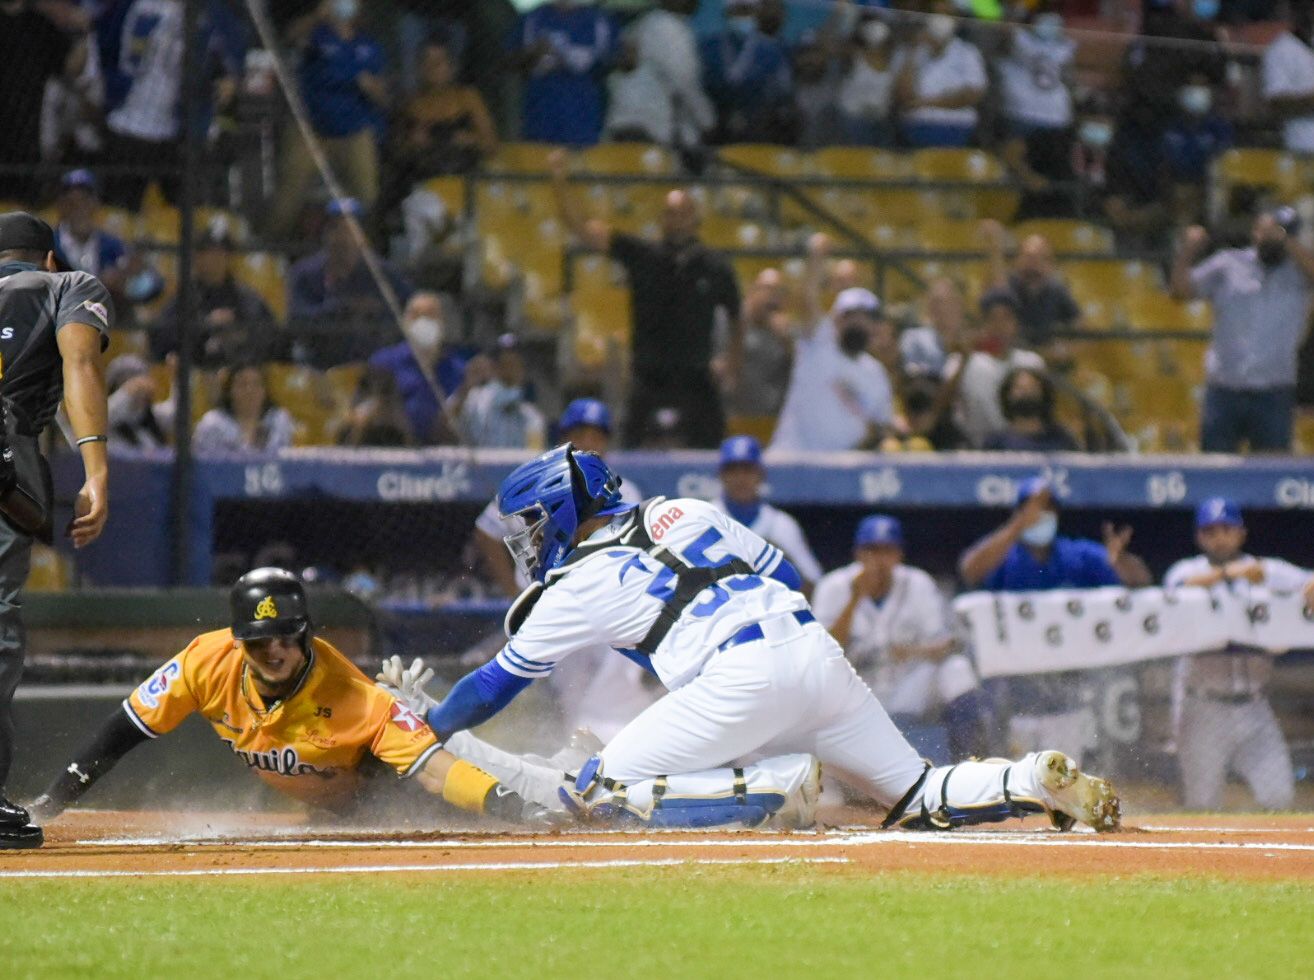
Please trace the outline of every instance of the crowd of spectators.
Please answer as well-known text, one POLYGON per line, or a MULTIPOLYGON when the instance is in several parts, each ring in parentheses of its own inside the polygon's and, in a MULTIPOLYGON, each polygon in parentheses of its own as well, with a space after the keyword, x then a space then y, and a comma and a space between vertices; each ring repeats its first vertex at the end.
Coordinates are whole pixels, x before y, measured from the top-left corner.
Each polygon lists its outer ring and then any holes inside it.
MULTIPOLYGON (((1068 18, 1092 13, 1080 2, 896 4, 841 0, 818 14, 780 0, 660 0, 634 14, 587 0, 551 0, 519 15, 508 4, 421 0, 384 12, 355 0, 300 0, 273 12, 280 43, 294 70, 297 105, 346 196, 325 198, 312 149, 293 118, 281 125, 267 209, 246 208, 242 223, 207 223, 195 241, 196 365, 216 373, 210 400, 243 436, 196 444, 270 448, 296 427, 235 420, 232 386, 255 389, 255 365, 287 360, 322 370, 362 363, 358 389, 324 431, 342 444, 540 446, 550 435, 544 420, 554 385, 503 321, 467 344, 465 297, 431 294, 415 246, 390 249, 417 222, 441 226, 443 205, 416 199, 428 179, 478 170, 506 139, 581 148, 606 140, 670 146, 696 172, 701 148, 727 143, 911 148, 985 146, 1002 158, 1022 193, 1017 218, 1090 215, 1115 230, 1120 248, 1172 250, 1179 229, 1204 222, 1209 165, 1258 118, 1246 98, 1237 33, 1251 19, 1282 24, 1249 68, 1278 139, 1293 153, 1314 150, 1314 60, 1308 4, 1159 0, 1112 10, 1136 21, 1115 69, 1097 77, 1079 70, 1079 39, 1068 18), (285 322, 236 272, 251 240, 289 253, 285 322)), ((1012 241, 1000 222, 982 222, 977 244, 987 259, 984 286, 935 275, 909 309, 890 307, 853 263, 831 259, 824 236, 810 244, 804 285, 790 285, 783 264, 740 284, 728 260, 700 239, 703 199, 694 186, 666 196, 655 243, 590 217, 565 187, 565 163, 543 161, 554 177, 561 219, 578 244, 607 254, 625 270, 634 313, 623 432, 626 445, 714 447, 728 432, 752 433, 778 449, 1077 449, 1087 441, 1058 417, 1058 391, 1074 357, 1063 337, 1086 326, 1043 235, 1012 241)), ((196 134, 209 158, 231 162, 229 138, 264 60, 243 4, 203 0, 194 52, 194 87, 184 82, 183 0, 3 0, 0 4, 0 116, 9 135, 0 151, 7 198, 53 205, 64 259, 103 278, 125 322, 150 327, 148 353, 157 363, 178 352, 181 311, 167 291, 168 262, 98 220, 106 205, 140 211, 150 185, 175 203, 181 146, 196 134), (184 132, 181 105, 190 94, 203 110, 184 132)), ((1205 254, 1227 234, 1189 233, 1175 252, 1173 292, 1210 301, 1219 317, 1200 438, 1205 449, 1289 449, 1296 351, 1304 334, 1307 257, 1290 222, 1283 260, 1271 265, 1244 249, 1205 254), (1236 280, 1243 268, 1272 269, 1280 308, 1262 364, 1230 325, 1247 318, 1236 280)), ((139 445, 168 438, 145 431, 168 398, 127 379, 139 445)))

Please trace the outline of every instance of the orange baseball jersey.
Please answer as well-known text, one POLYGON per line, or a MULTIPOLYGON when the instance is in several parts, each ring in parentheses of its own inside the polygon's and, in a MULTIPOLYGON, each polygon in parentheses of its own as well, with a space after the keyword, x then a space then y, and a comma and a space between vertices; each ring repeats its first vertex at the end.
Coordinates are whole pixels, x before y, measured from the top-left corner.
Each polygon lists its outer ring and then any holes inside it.
POLYGON ((229 747, 267 783, 279 791, 316 806, 334 809, 350 802, 364 778, 358 768, 368 752, 405 777, 417 773, 440 746, 432 730, 419 717, 371 681, 329 642, 314 637, 309 669, 294 693, 267 709, 245 667, 242 652, 229 629, 202 634, 137 687, 123 703, 129 718, 152 739, 173 730, 191 713, 200 712, 229 747))

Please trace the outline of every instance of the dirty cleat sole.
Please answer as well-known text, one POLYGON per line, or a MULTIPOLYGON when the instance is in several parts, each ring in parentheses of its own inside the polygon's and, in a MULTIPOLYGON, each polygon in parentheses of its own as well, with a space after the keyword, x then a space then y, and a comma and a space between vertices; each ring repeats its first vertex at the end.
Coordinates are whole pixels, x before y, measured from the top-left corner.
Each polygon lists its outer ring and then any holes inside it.
POLYGON ((1121 802, 1110 781, 1083 773, 1073 759, 1058 751, 1039 752, 1035 762, 1038 781, 1050 797, 1055 825, 1061 830, 1068 830, 1074 822, 1081 822, 1100 832, 1117 830, 1121 825, 1121 802))
POLYGON ((816 822, 816 812, 822 789, 822 766, 818 760, 812 759, 806 776, 798 788, 787 797, 782 807, 772 814, 764 826, 770 830, 801 830, 813 828, 816 822))

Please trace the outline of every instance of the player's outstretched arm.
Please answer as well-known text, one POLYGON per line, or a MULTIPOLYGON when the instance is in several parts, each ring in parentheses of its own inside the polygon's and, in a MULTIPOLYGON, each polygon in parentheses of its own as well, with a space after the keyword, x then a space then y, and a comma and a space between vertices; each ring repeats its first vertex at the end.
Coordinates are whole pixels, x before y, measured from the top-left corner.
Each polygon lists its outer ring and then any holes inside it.
POLYGON ((124 709, 119 706, 105 721, 100 729, 76 755, 70 764, 53 780, 44 793, 28 807, 34 821, 40 823, 53 819, 79 798, 102 776, 111 770, 120 759, 139 744, 149 737, 129 719, 124 709))
POLYGON ((514 699, 516 695, 531 683, 531 679, 511 674, 494 660, 471 672, 456 684, 441 703, 427 712, 426 721, 440 739, 445 741, 452 733, 475 727, 490 719, 514 699))
POLYGON ((481 769, 445 750, 439 750, 433 754, 416 777, 428 792, 440 796, 449 803, 465 811, 488 816, 507 822, 538 824, 544 826, 554 825, 558 819, 547 808, 527 800, 481 769))

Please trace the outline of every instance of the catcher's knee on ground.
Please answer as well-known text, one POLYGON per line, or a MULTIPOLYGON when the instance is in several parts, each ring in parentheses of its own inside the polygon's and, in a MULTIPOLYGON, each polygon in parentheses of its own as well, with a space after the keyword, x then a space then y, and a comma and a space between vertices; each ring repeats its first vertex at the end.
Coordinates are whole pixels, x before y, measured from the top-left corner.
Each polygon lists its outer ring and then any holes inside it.
POLYGON ((626 784, 607 778, 602 771, 602 760, 597 755, 589 759, 575 778, 568 775, 559 792, 564 805, 581 819, 623 825, 696 828, 723 826, 757 827, 769 822, 773 827, 796 828, 812 826, 820 786, 819 765, 811 755, 797 754, 766 759, 742 768, 721 768, 695 773, 662 776, 626 784))

